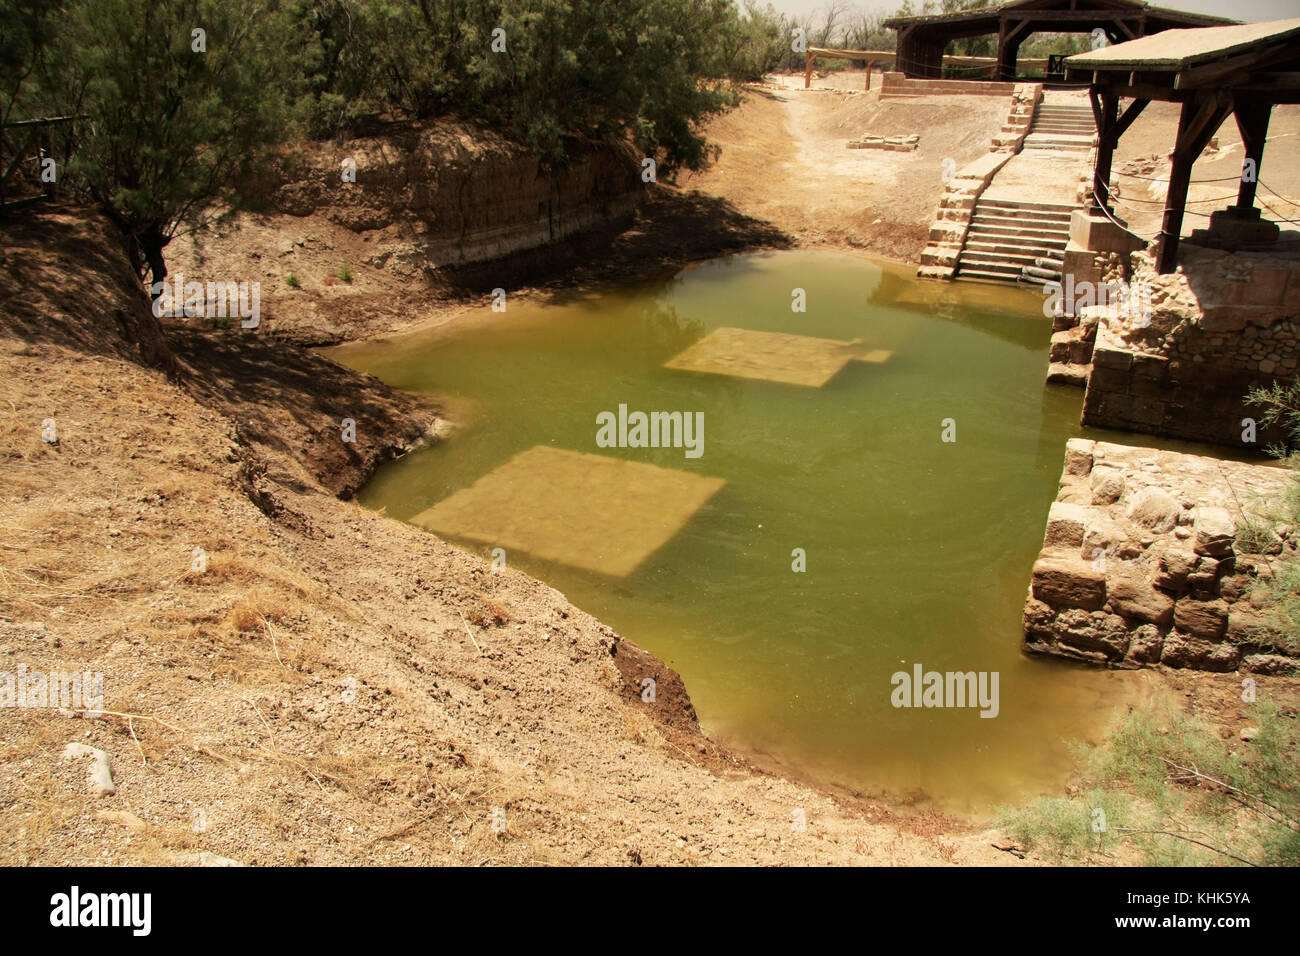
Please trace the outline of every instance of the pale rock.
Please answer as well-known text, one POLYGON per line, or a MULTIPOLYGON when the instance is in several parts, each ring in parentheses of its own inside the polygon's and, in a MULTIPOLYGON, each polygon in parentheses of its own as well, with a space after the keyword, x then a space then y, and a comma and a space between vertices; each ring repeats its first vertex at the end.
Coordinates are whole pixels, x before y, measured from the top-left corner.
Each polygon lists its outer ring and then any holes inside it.
POLYGON ((90 792, 96 796, 112 795, 117 791, 112 778, 110 757, 102 750, 77 742, 71 742, 65 748, 61 757, 65 761, 83 758, 91 758, 87 774, 87 782, 90 792))
POLYGON ((1080 505, 1056 501, 1050 506, 1044 544, 1048 547, 1073 548, 1079 547, 1082 543, 1085 527, 1090 515, 1089 509, 1080 505))
POLYGON ((1176 526, 1178 516, 1182 511, 1180 503, 1166 492, 1156 487, 1148 487, 1140 490, 1133 495, 1126 513, 1131 520, 1156 533, 1167 533, 1176 526))
POLYGON ((1106 578, 1090 563, 1066 554, 1049 554, 1040 557, 1033 567, 1031 588, 1033 596, 1039 600, 1058 607, 1081 608, 1088 610, 1098 610, 1106 599, 1106 578))
POLYGON ((1066 453, 1064 470, 1066 474, 1080 476, 1088 475, 1093 466, 1093 450, 1096 443, 1090 440, 1076 438, 1067 440, 1066 447, 1066 453))
POLYGON ((1195 530, 1194 549, 1197 554, 1221 557, 1231 553, 1235 536, 1235 523, 1230 514, 1225 508, 1210 506, 1198 507, 1194 526, 1195 530))
POLYGON ((1108 605, 1112 611, 1125 617, 1161 626, 1170 624, 1175 603, 1173 598, 1151 586, 1144 576, 1130 572, 1116 575, 1107 585, 1108 605))
POLYGON ((1115 467, 1097 465, 1092 471, 1090 478, 1091 499, 1093 504, 1109 504, 1118 501, 1124 492, 1125 480, 1121 471, 1115 467))
POLYGON ((1172 548, 1159 554, 1156 573, 1153 582, 1157 587, 1176 592, 1184 588, 1188 576, 1196 566, 1197 556, 1188 550, 1177 548, 1172 548))

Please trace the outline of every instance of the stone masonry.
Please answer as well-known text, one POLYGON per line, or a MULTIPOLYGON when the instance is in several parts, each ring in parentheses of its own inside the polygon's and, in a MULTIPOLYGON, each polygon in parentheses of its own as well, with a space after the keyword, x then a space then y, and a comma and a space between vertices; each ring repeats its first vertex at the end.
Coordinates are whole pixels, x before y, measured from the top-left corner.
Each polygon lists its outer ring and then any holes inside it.
MULTIPOLYGON (((1300 367, 1300 261, 1268 253, 1227 253, 1188 246, 1183 252, 1178 273, 1155 276, 1149 255, 1136 254, 1134 278, 1150 284, 1152 305, 1149 321, 1144 323, 1110 309, 1093 309, 1098 318, 1082 419, 1084 425, 1121 429, 1243 447, 1244 419, 1258 418, 1260 411, 1245 404, 1248 389, 1295 381, 1300 367)), ((1281 437, 1259 431, 1256 448, 1281 437)))
POLYGON ((1271 505, 1293 480, 1290 471, 1278 465, 1245 463, 1082 439, 1068 441, 1059 494, 1050 509, 1043 548, 1035 564, 1023 620, 1025 650, 1110 666, 1164 665, 1213 671, 1290 672, 1300 666, 1297 652, 1269 609, 1259 582, 1270 578, 1279 556, 1295 554, 1300 531, 1270 519, 1271 505))

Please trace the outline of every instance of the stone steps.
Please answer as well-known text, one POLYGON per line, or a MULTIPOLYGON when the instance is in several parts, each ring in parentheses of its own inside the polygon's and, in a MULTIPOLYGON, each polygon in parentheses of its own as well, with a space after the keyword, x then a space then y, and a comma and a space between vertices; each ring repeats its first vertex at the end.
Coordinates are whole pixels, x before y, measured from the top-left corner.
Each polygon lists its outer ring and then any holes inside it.
POLYGON ((1093 143, 1092 138, 1074 137, 1053 137, 1032 133, 1025 137, 1024 149, 1034 149, 1085 152, 1091 150, 1093 143))
POLYGON ((992 226, 1019 229, 1029 229, 1051 233, 1063 231, 1068 232, 1068 216, 1064 219, 1050 218, 1028 211, 1023 215, 1016 215, 1012 210, 985 208, 976 210, 976 215, 982 223, 992 226))
POLYGON ((980 197, 979 205, 988 210, 1005 210, 1014 214, 1019 211, 1031 212, 1039 218, 1056 218, 1068 223, 1074 207, 1053 203, 1047 203, 1027 201, 986 198, 980 197))
POLYGON ((1092 149, 1096 133, 1095 123, 1090 107, 1046 104, 1040 103, 1035 111, 1030 130, 1024 141, 1024 149, 1039 149, 1073 151, 1084 151, 1092 149))
POLYGON ((981 199, 975 205, 964 244, 957 260, 956 275, 963 278, 974 278, 989 281, 1043 283, 1049 281, 1060 281, 1064 250, 1069 239, 1069 220, 1073 207, 1054 204, 981 199))
POLYGON ((1042 249, 1064 249, 1068 241, 1068 233, 1060 233, 1053 231, 996 226, 972 222, 967 238, 985 237, 1004 242, 1012 240, 1013 244, 1030 246, 1042 249))

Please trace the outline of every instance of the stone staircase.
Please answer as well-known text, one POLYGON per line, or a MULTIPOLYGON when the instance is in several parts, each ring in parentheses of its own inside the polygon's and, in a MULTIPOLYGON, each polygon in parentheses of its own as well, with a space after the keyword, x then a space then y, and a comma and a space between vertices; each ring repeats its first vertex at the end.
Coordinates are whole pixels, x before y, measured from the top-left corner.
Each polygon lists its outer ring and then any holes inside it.
POLYGON ((1023 143, 1024 149, 1043 149, 1077 151, 1087 151, 1092 148, 1096 134, 1095 124, 1091 108, 1087 106, 1048 103, 1044 101, 1038 103, 1030 130, 1023 143))
POLYGON ((980 198, 976 203, 957 262, 956 275, 963 278, 1040 284, 1050 281, 1061 281, 1063 255, 1069 236, 1070 219, 1074 206, 1056 204, 980 198))

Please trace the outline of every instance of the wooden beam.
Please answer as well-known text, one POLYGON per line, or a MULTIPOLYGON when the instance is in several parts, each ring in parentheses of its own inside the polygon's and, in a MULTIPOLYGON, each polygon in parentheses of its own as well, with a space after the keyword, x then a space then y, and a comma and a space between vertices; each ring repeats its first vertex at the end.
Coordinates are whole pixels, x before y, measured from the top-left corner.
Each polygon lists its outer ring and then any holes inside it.
POLYGON ((1208 94, 1185 102, 1181 111, 1176 144, 1171 161, 1170 177, 1163 214, 1156 265, 1158 274, 1168 274, 1176 268, 1178 246, 1192 166, 1206 145, 1233 108, 1231 99, 1224 94, 1208 94))
POLYGON ((1234 113, 1243 144, 1245 157, 1255 162, 1254 174, 1249 180, 1243 175, 1240 185, 1236 206, 1243 208, 1254 207, 1257 185, 1272 107, 1247 97, 1234 97, 1234 113))
POLYGON ((1092 209, 1109 209, 1114 205, 1110 202, 1109 185, 1113 152, 1118 137, 1112 135, 1117 122, 1118 97, 1107 91, 1089 91, 1096 125, 1101 135, 1099 142, 1094 172, 1092 209))

